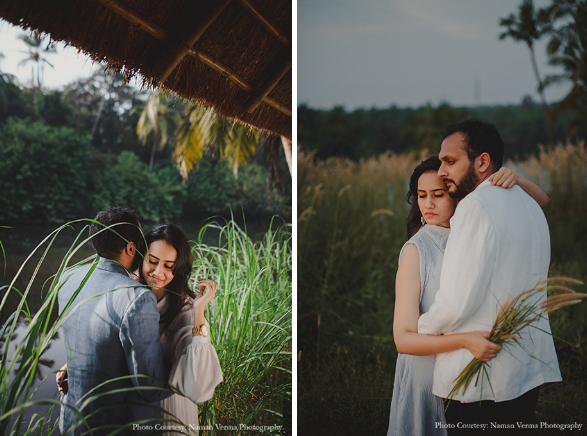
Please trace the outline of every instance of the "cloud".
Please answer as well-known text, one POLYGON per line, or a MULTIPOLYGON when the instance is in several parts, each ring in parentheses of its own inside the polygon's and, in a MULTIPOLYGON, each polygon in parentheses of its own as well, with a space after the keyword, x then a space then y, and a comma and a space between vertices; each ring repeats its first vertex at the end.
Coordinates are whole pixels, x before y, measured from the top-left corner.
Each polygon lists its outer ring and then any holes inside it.
MULTIPOLYGON (((407 15, 418 21, 420 27, 423 23, 431 29, 457 37, 471 39, 484 40, 489 37, 494 38, 495 30, 495 26, 489 26, 474 20, 467 21, 463 18, 458 18, 457 14, 462 11, 462 4, 454 0, 446 0, 439 4, 439 2, 432 0, 399 0, 397 4, 402 12, 407 15)), ((478 18, 483 18, 481 13, 478 18)))

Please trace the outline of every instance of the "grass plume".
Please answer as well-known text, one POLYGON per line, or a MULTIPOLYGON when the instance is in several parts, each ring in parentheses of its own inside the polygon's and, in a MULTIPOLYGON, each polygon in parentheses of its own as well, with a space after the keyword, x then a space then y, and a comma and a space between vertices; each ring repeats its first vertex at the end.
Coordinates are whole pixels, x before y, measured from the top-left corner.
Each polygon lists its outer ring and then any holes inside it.
MULTIPOLYGON (((583 284, 579 280, 563 277, 552 277, 538 283, 534 288, 524 291, 514 298, 508 299, 501 307, 487 339, 492 342, 504 346, 520 346, 519 339, 523 334, 524 329, 531 327, 544 316, 544 312, 549 313, 569 305, 580 303, 583 299, 587 298, 587 294, 577 293, 570 288, 551 284, 561 282, 576 284, 583 284), (566 293, 552 295, 544 299, 540 297, 550 291, 562 291, 566 293)), ((461 391, 465 392, 474 379, 476 387, 480 376, 482 380, 484 376, 489 377, 486 369, 490 366, 487 362, 474 358, 463 370, 454 381, 455 385, 446 398, 451 399, 461 391)), ((489 385, 492 385, 488 378, 489 385)))

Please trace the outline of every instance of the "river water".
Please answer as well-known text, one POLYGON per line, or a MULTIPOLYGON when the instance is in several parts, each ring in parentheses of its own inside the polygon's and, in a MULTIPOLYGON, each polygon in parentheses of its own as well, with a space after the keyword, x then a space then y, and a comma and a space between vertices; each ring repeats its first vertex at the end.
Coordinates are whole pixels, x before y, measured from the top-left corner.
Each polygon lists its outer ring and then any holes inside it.
MULTIPOLYGON (((31 279, 49 243, 42 244, 30 258, 24 263, 41 241, 59 226, 55 225, 15 225, 11 228, 0 228, 0 240, 4 249, 4 254, 0 252, 0 286, 9 285, 18 273, 13 285, 18 291, 23 292, 30 286, 27 303, 32 315, 39 309, 50 284, 50 277, 57 272, 64 257, 80 233, 86 238, 88 233, 84 223, 77 223, 62 230, 54 241, 39 268, 35 280, 31 279)), ((33 399, 59 398, 55 380, 55 372, 65 363, 66 355, 62 338, 58 334, 52 339, 49 347, 40 359, 33 390, 37 389, 33 399)), ((258 220, 247 220, 246 224, 247 234, 255 241, 260 241, 270 226, 270 219, 258 220)), ((194 220, 188 221, 176 222, 186 233, 193 246, 199 238, 200 231, 210 220, 194 220)), ((9 293, 8 298, 0 313, 0 328, 20 304, 21 298, 14 290, 9 293)), ((12 358, 19 341, 29 324, 26 316, 20 316, 8 353, 8 360, 12 358)), ((202 243, 217 246, 223 244, 218 230, 208 227, 203 236, 202 243)), ((91 242, 82 245, 69 263, 71 265, 94 254, 91 242)), ((31 406, 26 410, 25 419, 29 420, 36 412, 44 416, 48 410, 48 406, 31 406)), ((4 351, 5 339, 0 337, 0 357, 4 351)), ((50 420, 54 421, 58 417, 59 411, 56 407, 50 420)), ((143 230, 147 231, 155 225, 146 223, 143 230)), ((283 224, 283 220, 275 220, 273 227, 283 224)), ((0 299, 6 295, 6 287, 0 291, 0 299)), ((53 321, 57 315, 57 308, 52 315, 53 321)), ((242 228, 244 224, 237 220, 237 224, 242 228)), ((224 225, 226 221, 218 220, 219 224, 224 225)), ((60 435, 57 430, 53 434, 60 435)))

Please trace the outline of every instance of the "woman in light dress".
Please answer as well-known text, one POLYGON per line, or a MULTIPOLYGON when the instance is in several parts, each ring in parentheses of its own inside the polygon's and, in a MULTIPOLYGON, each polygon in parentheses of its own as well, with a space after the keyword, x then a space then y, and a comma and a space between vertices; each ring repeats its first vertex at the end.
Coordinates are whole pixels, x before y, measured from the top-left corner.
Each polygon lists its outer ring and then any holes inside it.
MULTIPOLYGON (((180 391, 184 396, 175 394, 161 402, 161 407, 171 415, 163 418, 181 421, 191 433, 198 434, 198 409, 196 403, 211 400, 216 386, 223 380, 217 353, 211 343, 208 323, 204 316, 205 307, 214 298, 218 285, 210 279, 198 279, 199 294, 195 295, 188 285, 193 263, 187 236, 177 225, 168 223, 159 225, 148 232, 145 237, 148 248, 140 272, 140 281, 150 287, 157 297, 157 306, 160 317, 159 330, 166 369, 169 373, 168 383, 180 391)), ((170 426, 175 424, 165 423, 170 426)))
MULTIPOLYGON (((388 436, 417 435, 446 435, 443 400, 432 394, 433 371, 436 354, 466 348, 478 359, 488 361, 496 356, 501 347, 487 340, 488 332, 474 332, 435 336, 416 333, 419 315, 429 310, 438 289, 444 251, 450 231, 449 226, 458 201, 449 196, 445 183, 437 174, 441 163, 437 156, 432 156, 416 167, 411 177, 408 195, 408 201, 412 206, 406 222, 409 239, 400 251, 400 261, 396 278, 394 322, 393 326, 394 338, 398 352, 388 432, 388 436)), ((548 196, 535 184, 505 168, 501 169, 490 178, 493 185, 509 188, 517 184, 536 200, 544 209, 549 201, 548 196)))

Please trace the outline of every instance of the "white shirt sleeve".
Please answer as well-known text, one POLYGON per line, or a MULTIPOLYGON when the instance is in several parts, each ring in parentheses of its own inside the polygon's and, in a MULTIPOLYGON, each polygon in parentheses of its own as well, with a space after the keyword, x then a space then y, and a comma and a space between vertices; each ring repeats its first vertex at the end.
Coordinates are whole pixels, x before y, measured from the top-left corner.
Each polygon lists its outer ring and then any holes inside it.
POLYGON ((198 403, 210 400, 213 396, 215 387, 223 380, 222 372, 216 351, 211 342, 210 337, 192 336, 193 318, 192 323, 184 324, 174 335, 173 342, 175 349, 175 361, 171 369, 169 377, 169 384, 180 391, 185 396, 198 403))
POLYGON ((431 334, 449 333, 455 330, 466 320, 472 316, 482 303, 488 291, 488 283, 493 271, 497 254, 494 229, 489 216, 479 201, 473 198, 465 198, 458 206, 455 214, 451 220, 451 231, 445 251, 440 280, 440 286, 430 310, 419 318, 418 325, 418 333, 431 334))

